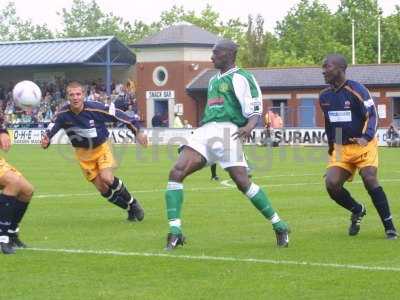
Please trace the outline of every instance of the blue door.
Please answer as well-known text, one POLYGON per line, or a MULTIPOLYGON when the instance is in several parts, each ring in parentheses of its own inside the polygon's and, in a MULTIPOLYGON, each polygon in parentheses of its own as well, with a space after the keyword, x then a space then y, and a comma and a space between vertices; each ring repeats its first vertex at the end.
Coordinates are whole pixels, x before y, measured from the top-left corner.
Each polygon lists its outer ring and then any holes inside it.
POLYGON ((315 127, 315 99, 302 99, 300 100, 299 113, 299 127, 315 127))

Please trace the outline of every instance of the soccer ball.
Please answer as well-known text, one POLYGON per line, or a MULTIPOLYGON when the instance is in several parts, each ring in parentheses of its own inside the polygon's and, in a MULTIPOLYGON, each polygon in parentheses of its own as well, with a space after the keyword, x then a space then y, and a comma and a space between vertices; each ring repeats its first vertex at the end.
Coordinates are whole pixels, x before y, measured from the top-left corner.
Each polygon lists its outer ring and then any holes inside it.
POLYGON ((40 89, 35 83, 31 81, 26 80, 18 83, 17 83, 13 89, 13 97, 15 104, 23 109, 36 107, 39 106, 42 96, 41 90, 40 89))

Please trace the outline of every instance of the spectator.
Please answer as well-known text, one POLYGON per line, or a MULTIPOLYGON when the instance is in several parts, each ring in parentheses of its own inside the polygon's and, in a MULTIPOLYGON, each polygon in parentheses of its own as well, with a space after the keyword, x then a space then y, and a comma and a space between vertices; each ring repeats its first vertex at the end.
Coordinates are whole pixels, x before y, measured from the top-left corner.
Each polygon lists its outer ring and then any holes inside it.
POLYGON ((386 141, 389 147, 399 147, 400 145, 400 137, 399 132, 394 123, 392 123, 387 131, 387 134, 386 141))
POLYGON ((152 127, 163 127, 163 123, 162 120, 161 115, 160 113, 156 113, 153 117, 151 123, 152 121, 152 127))
POLYGON ((274 113, 270 110, 266 110, 268 111, 265 114, 264 119, 265 125, 265 129, 267 130, 271 128, 272 118, 274 117, 274 113))
POLYGON ((131 105, 128 105, 128 108, 125 113, 129 116, 129 118, 133 119, 137 119, 137 115, 135 111, 133 109, 133 105, 129 104, 131 105))
POLYGON ((117 108, 123 111, 127 111, 128 110, 129 102, 127 95, 123 92, 121 92, 118 96, 114 103, 116 108, 117 108))
POLYGON ((273 113, 272 117, 273 116, 271 120, 271 127, 274 129, 279 129, 283 128, 283 121, 279 114, 277 112, 273 112, 273 113))
POLYGON ((173 122, 173 128, 183 128, 184 126, 178 114, 176 112, 175 115, 173 122))

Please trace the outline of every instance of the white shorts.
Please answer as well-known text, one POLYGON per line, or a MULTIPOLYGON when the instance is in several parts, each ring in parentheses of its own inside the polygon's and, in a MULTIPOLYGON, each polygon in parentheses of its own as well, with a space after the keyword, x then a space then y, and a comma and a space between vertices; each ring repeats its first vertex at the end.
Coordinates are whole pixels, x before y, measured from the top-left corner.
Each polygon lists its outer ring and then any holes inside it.
POLYGON ((238 139, 234 140, 232 136, 238 129, 238 126, 229 122, 210 122, 194 130, 188 138, 188 143, 184 145, 193 149, 202 155, 206 160, 209 165, 213 164, 217 162, 220 164, 221 168, 225 169, 234 166, 242 166, 247 168, 247 163, 244 155, 242 142, 238 139))

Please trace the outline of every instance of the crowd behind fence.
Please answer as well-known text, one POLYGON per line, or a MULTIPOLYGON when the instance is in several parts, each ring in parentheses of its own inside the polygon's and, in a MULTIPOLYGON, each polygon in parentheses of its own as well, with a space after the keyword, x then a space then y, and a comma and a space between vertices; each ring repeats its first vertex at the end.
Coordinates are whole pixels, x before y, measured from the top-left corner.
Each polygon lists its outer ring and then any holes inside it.
MULTIPOLYGON (((27 110, 23 110, 16 106, 12 98, 12 92, 15 82, 10 82, 6 85, 0 85, 0 113, 9 128, 43 128, 47 126, 57 111, 67 103, 66 91, 66 87, 69 82, 64 79, 57 79, 52 82, 36 82, 41 89, 42 93, 42 100, 39 107, 27 110)), ((112 92, 110 96, 107 95, 104 81, 97 79, 98 80, 85 81, 86 91, 85 100, 99 101, 107 104, 114 103, 116 107, 126 112, 131 117, 140 121, 140 113, 137 106, 133 83, 130 80, 125 83, 117 83, 113 82, 112 87, 112 92)))

